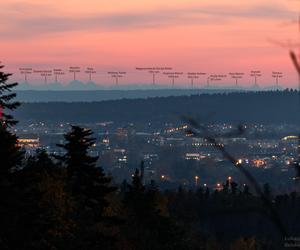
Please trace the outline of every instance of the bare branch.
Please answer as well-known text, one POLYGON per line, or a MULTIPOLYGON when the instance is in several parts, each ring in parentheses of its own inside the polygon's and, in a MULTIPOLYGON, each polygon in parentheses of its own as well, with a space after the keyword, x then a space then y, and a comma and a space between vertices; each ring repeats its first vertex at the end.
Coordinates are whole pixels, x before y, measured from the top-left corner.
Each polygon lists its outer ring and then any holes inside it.
MULTIPOLYGON (((287 233, 283 224, 277 212, 274 208, 271 201, 265 196, 259 184, 256 180, 251 174, 243 165, 238 163, 237 159, 228 152, 223 144, 218 143, 216 139, 208 134, 207 129, 199 124, 198 122, 191 118, 186 118, 185 120, 192 128, 186 129, 189 133, 196 137, 201 137, 211 143, 215 148, 221 152, 225 159, 229 160, 247 179, 254 188, 257 194, 260 196, 263 203, 270 213, 271 218, 274 223, 277 227, 282 236, 282 237, 286 237, 287 233), (203 131, 201 133, 199 129, 203 131)), ((244 132, 243 131, 241 124, 238 128, 240 132, 244 132)))

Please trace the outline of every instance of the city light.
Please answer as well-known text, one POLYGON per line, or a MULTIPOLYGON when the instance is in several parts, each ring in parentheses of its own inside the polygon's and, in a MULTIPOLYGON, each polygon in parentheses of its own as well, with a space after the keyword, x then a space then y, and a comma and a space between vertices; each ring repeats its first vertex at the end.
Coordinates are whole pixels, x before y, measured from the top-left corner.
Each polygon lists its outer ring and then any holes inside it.
POLYGON ((243 160, 242 159, 238 159, 235 164, 237 167, 241 165, 243 162, 243 160))
POLYGON ((195 184, 198 185, 199 176, 195 176, 195 184))

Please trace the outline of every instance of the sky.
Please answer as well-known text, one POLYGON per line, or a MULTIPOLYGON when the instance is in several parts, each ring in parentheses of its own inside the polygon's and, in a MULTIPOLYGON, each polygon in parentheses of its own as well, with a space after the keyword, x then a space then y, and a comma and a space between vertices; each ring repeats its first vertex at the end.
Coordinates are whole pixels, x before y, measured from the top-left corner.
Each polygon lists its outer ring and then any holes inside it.
MULTIPOLYGON (((288 47, 281 45, 296 43, 299 39, 297 20, 300 3, 295 0, 253 0, 249 1, 225 0, 120 0, 62 0, 58 1, 48 0, 0 0, 0 61, 13 73, 16 80, 21 79, 18 68, 23 67, 31 67, 38 70, 46 70, 56 68, 64 69, 67 73, 59 79, 64 82, 68 81, 73 77, 68 71, 69 66, 81 66, 82 73, 78 74, 78 78, 83 81, 89 78, 84 72, 86 67, 94 67, 97 72, 93 77, 96 82, 108 83, 112 80, 107 71, 126 71, 127 75, 122 79, 121 83, 150 83, 152 78, 147 71, 135 71, 136 67, 172 67, 175 72, 204 72, 208 74, 227 74, 231 72, 245 72, 244 78, 240 81, 240 85, 249 85, 253 80, 249 75, 251 70, 259 70, 263 73, 258 82, 263 86, 273 84, 272 71, 281 71, 285 75, 280 81, 283 86, 295 86, 297 81, 296 74, 289 58, 288 47)), ((160 83, 167 83, 171 80, 161 73, 157 78, 160 83)), ((186 74, 175 80, 180 84, 189 83, 186 74)), ((42 82, 39 74, 30 75, 31 81, 42 82)), ((199 84, 205 83, 205 76, 198 79, 199 84)), ((219 84, 231 83, 232 79, 228 78, 219 84)))

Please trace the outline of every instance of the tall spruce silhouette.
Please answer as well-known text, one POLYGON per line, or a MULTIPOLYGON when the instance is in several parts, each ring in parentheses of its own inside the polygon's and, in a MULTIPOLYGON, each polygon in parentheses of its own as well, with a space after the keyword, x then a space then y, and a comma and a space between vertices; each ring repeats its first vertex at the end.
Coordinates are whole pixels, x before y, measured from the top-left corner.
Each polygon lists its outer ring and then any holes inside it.
POLYGON ((0 249, 8 249, 8 242, 13 242, 10 240, 17 230, 16 223, 18 217, 17 194, 18 193, 15 188, 13 174, 15 169, 21 165, 23 158, 23 153, 18 145, 18 137, 10 130, 17 122, 10 113, 21 104, 12 100, 16 97, 16 94, 12 92, 12 89, 17 86, 17 83, 8 83, 11 74, 3 72, 4 65, 0 65, 0 194, 1 198, 0 209, 0 219, 1 223, 0 230, 0 249))
POLYGON ((13 74, 6 73, 1 70, 5 67, 2 65, 0 65, 0 167, 0 179, 6 176, 11 172, 13 168, 17 167, 21 162, 23 158, 23 153, 18 145, 17 137, 11 130, 12 127, 18 123, 14 118, 10 112, 16 109, 20 104, 20 103, 12 100, 16 97, 16 93, 12 93, 12 89, 18 85, 18 83, 8 83, 9 77, 13 74))
POLYGON ((111 235, 106 235, 102 230, 100 226, 105 227, 107 219, 105 215, 105 209, 109 206, 108 195, 112 194, 117 189, 110 185, 112 179, 106 176, 102 168, 96 165, 98 157, 89 156, 89 150, 95 144, 95 139, 91 137, 93 133, 90 129, 86 129, 78 126, 72 126, 70 132, 65 135, 65 144, 57 145, 66 151, 64 155, 57 157, 66 168, 67 172, 67 176, 68 188, 74 202, 74 220, 76 225, 75 236, 78 240, 74 244, 74 249, 95 249, 96 247, 108 249, 112 244, 112 239, 111 235))
POLYGON ((115 188, 110 186, 111 178, 107 177, 101 167, 97 167, 96 165, 98 157, 89 156, 89 150, 95 142, 95 139, 91 137, 93 133, 90 129, 82 128, 78 126, 71 126, 71 131, 64 136, 66 141, 66 144, 57 144, 66 151, 63 156, 57 157, 67 169, 68 177, 71 182, 72 190, 72 195, 80 197, 80 205, 84 207, 95 207, 102 208, 97 212, 101 214, 103 210, 108 204, 105 198, 105 196, 116 190, 115 188))
POLYGON ((57 146, 64 149, 67 152, 62 156, 56 157, 61 160, 63 164, 67 167, 69 174, 74 174, 78 171, 84 170, 84 167, 96 167, 96 163, 99 157, 93 157, 88 154, 88 151, 92 146, 95 142, 95 139, 91 137, 93 133, 90 129, 86 129, 78 126, 71 126, 71 131, 64 136, 66 143, 64 144, 58 144, 57 146))

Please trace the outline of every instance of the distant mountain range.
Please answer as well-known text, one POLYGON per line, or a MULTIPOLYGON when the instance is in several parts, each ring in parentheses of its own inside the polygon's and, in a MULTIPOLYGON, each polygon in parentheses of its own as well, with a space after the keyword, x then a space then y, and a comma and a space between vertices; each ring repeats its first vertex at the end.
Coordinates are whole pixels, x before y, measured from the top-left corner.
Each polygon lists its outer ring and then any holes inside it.
MULTIPOLYGON (((147 84, 135 84, 123 85, 125 84, 119 85, 101 85, 96 83, 92 81, 85 83, 81 81, 75 80, 77 81, 72 81, 67 84, 63 84, 58 82, 51 82, 53 83, 35 85, 28 82, 22 82, 17 86, 16 90, 31 90, 50 91, 48 90, 57 91, 79 91, 100 90, 137 90, 170 89, 174 89, 171 85, 155 84, 157 85, 147 84)), ((264 87, 252 86, 247 88, 238 86, 229 86, 231 85, 225 86, 212 85, 210 86, 200 87, 200 90, 204 88, 208 89, 245 90, 274 90, 278 89, 281 90, 284 88, 280 86, 272 86, 264 87)), ((189 86, 185 86, 179 85, 174 87, 176 88, 183 89, 193 89, 189 86)))
POLYGON ((102 86, 92 82, 85 83, 78 81, 72 81, 67 85, 63 85, 59 83, 53 83, 45 85, 41 85, 35 86, 28 83, 21 83, 17 88, 17 100, 21 102, 95 102, 100 101, 125 99, 148 98, 158 97, 179 96, 188 96, 198 94, 208 94, 225 93, 240 92, 257 91, 278 90, 282 90, 282 87, 272 86, 264 89, 255 87, 247 89, 246 88, 228 87, 227 88, 221 87, 192 88, 174 87, 172 88, 168 86, 160 85, 133 85, 111 86, 102 86))

